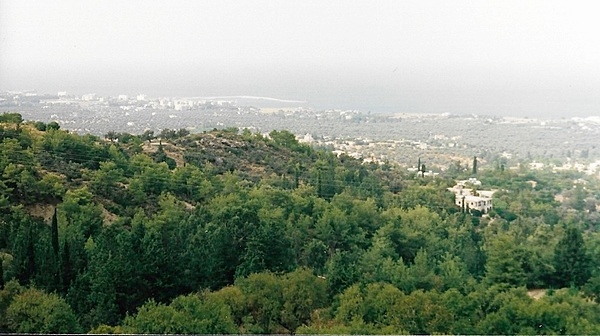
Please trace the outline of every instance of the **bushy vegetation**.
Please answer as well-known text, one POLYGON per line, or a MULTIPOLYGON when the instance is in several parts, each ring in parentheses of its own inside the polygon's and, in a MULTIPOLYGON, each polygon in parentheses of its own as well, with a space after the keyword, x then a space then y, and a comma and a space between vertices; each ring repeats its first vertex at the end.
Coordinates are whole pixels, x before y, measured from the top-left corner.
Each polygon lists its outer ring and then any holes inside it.
POLYGON ((581 176, 478 167, 478 176, 486 187, 498 189, 492 214, 481 217, 461 213, 454 205, 454 195, 446 191, 454 180, 408 175, 393 165, 371 165, 299 144, 288 131, 275 131, 268 137, 230 129, 191 135, 168 132, 157 142, 152 135, 112 135, 106 139, 69 133, 55 126, 23 122, 18 114, 2 115, 0 129, 0 332, 193 333, 292 333, 359 334, 438 333, 469 334, 600 333, 600 292, 598 216, 594 207, 600 191, 595 182, 572 184, 581 176), (527 290, 541 289, 545 296, 532 298, 527 290))

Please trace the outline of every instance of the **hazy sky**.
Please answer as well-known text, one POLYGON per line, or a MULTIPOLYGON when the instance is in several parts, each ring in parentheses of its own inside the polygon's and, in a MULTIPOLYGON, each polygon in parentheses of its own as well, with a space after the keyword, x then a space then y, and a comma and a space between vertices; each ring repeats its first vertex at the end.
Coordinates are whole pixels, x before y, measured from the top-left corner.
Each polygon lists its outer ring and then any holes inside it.
POLYGON ((182 1, 110 1, 46 1, 0 0, 0 90, 35 89, 42 93, 66 90, 76 94, 95 93, 105 95, 145 93, 149 95, 181 96, 254 95, 307 101, 314 107, 353 108, 378 112, 437 112, 545 116, 575 116, 600 115, 600 2, 594 1, 322 1, 182 1))

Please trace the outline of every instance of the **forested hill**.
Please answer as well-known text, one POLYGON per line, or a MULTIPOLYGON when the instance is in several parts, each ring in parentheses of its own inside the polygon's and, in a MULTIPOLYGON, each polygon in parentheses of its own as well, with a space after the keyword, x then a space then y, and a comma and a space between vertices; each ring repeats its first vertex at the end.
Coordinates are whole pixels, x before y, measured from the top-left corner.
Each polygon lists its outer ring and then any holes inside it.
POLYGON ((3 114, 0 123, 0 332, 101 333, 316 333, 336 334, 465 333, 490 334, 527 333, 600 334, 600 309, 596 301, 600 294, 600 237, 597 232, 600 221, 593 202, 600 196, 597 182, 573 185, 576 173, 557 174, 482 168, 478 174, 484 188, 496 188, 495 210, 485 217, 460 212, 447 188, 458 178, 470 177, 470 172, 458 171, 443 178, 417 177, 391 165, 370 165, 298 143, 289 131, 274 131, 267 137, 234 128, 190 135, 184 130, 165 130, 156 137, 151 131, 140 135, 109 132, 104 139, 62 131, 57 123, 24 122, 19 114, 3 114))

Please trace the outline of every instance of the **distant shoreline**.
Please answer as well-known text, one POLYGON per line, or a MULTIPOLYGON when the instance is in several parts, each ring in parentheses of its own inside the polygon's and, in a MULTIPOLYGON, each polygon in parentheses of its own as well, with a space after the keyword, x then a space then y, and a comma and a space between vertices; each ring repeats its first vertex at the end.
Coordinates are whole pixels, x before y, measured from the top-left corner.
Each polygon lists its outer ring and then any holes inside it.
POLYGON ((530 114, 508 113, 498 113, 482 111, 477 112, 467 111, 452 111, 451 107, 446 110, 434 107, 421 111, 415 109, 380 103, 359 102, 355 104, 339 101, 339 97, 331 97, 331 101, 325 101, 321 98, 316 100, 308 99, 286 99, 268 96, 242 95, 209 95, 205 96, 183 95, 167 95, 145 94, 140 91, 136 94, 96 94, 94 90, 80 91, 55 91, 55 93, 44 92, 40 93, 35 88, 26 90, 0 90, 0 107, 8 100, 12 100, 12 95, 25 97, 30 101, 35 98, 44 99, 54 99, 59 98, 86 101, 93 101, 99 98, 118 100, 135 100, 137 95, 143 97, 141 101, 161 100, 165 99, 195 101, 227 101, 238 106, 251 106, 267 110, 280 109, 301 108, 316 111, 358 111, 362 113, 397 118, 435 118, 444 117, 503 118, 512 121, 516 120, 531 121, 535 120, 544 121, 572 119, 576 120, 582 120, 600 123, 600 113, 584 113, 577 115, 568 115, 558 116, 551 113, 541 115, 537 113, 530 114), (85 96, 93 96, 93 99, 81 98, 85 96))

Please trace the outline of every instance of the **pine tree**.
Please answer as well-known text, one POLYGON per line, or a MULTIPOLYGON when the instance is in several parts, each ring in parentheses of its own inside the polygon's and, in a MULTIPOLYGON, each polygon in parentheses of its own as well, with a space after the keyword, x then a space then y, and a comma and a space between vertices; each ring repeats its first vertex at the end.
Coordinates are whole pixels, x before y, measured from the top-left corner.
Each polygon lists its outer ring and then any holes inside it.
POLYGON ((514 235, 506 234, 500 234, 486 242, 484 247, 487 260, 485 266, 485 281, 489 284, 508 284, 512 286, 522 286, 526 284, 527 278, 527 274, 524 268, 524 264, 528 257, 525 249, 517 243, 517 239, 514 235))
POLYGON ((477 167, 478 163, 477 158, 475 155, 473 161, 472 174, 475 175, 477 174, 478 165, 477 167))
POLYGON ((579 286, 583 285, 590 278, 590 259, 586 252, 586 250, 580 229, 573 227, 569 227, 566 231, 563 237, 558 243, 555 249, 554 263, 555 271, 555 281, 558 286, 563 287, 574 285, 579 286))

